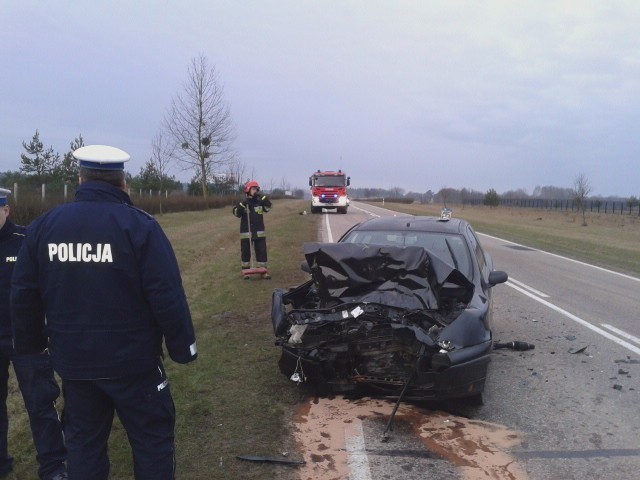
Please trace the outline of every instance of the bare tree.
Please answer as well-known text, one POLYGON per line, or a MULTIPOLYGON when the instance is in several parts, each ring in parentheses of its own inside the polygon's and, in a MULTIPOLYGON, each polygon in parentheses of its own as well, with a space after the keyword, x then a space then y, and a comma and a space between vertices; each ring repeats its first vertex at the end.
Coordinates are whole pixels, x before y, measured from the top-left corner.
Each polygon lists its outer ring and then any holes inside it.
POLYGON ((231 160, 231 145, 235 137, 229 106, 224 97, 224 90, 218 79, 218 75, 214 67, 209 67, 206 57, 201 56, 192 60, 188 70, 188 78, 183 90, 172 99, 171 107, 165 119, 165 128, 176 144, 175 157, 188 169, 194 170, 201 184, 204 198, 208 197, 208 182, 212 174, 231 160))
POLYGON ((236 159, 229 165, 228 172, 228 176, 233 180, 234 184, 234 191, 241 191, 246 175, 246 171, 247 167, 243 161, 236 159))
POLYGON ((447 208, 447 201, 452 199, 453 195, 454 195, 455 191, 453 188, 447 187, 442 187, 437 194, 439 196, 442 201, 445 208, 447 208))
POLYGON ((391 190, 390 189, 393 198, 399 198, 404 196, 404 194, 405 190, 401 188, 396 186, 397 187, 392 187, 391 190))
POLYGON ((162 216, 162 191, 164 187, 164 181, 170 168, 170 165, 175 153, 176 147, 174 143, 169 141, 164 135, 162 131, 159 131, 154 137, 152 141, 152 153, 150 158, 150 162, 153 166, 157 173, 159 178, 159 188, 160 192, 159 199, 159 211, 162 216))
POLYGON ((283 193, 289 190, 290 190, 290 184, 286 178, 287 177, 282 177, 280 185, 283 192, 283 193))
POLYGON ((589 194, 592 190, 592 187, 587 177, 581 172, 574 180, 573 188, 572 192, 576 203, 578 208, 582 213, 583 223, 582 221, 582 226, 587 226, 586 219, 586 202, 589 194))

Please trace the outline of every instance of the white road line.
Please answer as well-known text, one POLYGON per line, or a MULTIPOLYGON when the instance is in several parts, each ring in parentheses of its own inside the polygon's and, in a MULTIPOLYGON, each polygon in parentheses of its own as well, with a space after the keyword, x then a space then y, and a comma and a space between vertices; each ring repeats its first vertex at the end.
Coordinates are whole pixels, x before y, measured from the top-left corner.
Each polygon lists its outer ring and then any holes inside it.
POLYGON ((365 445, 363 428, 361 422, 354 419, 354 421, 350 426, 345 428, 345 446, 347 454, 347 465, 349 469, 349 480, 371 480, 371 474, 365 445))
POLYGON ((350 207, 368 214, 375 217, 380 217, 380 215, 378 215, 368 210, 352 205, 350 207))
POLYGON ((621 336, 635 343, 640 345, 640 338, 634 336, 626 332, 608 324, 601 324, 601 326, 616 333, 621 336))
POLYGON ((533 293, 543 298, 549 298, 549 295, 548 295, 529 286, 511 277, 509 277, 509 282, 512 282, 521 287, 528 290, 533 293))
POLYGON ((327 234, 327 239, 328 243, 333 243, 333 238, 329 220, 329 215, 325 213, 326 214, 323 214, 325 217, 326 230, 327 234))
POLYGON ((555 311, 602 336, 614 342, 640 356, 640 348, 633 345, 592 324, 587 321, 580 318, 541 298, 514 284, 509 282, 505 283, 512 288, 555 311))
POLYGON ((531 247, 506 240, 501 238, 478 232, 475 232, 480 235, 513 245, 521 247, 529 248, 538 252, 575 263, 609 273, 617 275, 624 278, 638 282, 640 282, 640 278, 628 275, 583 262, 559 255, 542 250, 531 247))

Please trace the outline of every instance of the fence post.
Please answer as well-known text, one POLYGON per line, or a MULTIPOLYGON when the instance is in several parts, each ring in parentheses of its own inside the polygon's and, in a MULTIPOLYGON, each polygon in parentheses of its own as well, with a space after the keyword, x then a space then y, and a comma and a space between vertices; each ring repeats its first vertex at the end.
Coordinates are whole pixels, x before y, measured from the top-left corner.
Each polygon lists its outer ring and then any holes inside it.
POLYGON ((14 202, 17 206, 18 202, 18 183, 14 183, 13 196, 14 202))
POLYGON ((41 201, 43 202, 45 201, 46 193, 46 187, 44 183, 41 186, 41 201))
POLYGON ((65 183, 64 186, 64 198, 65 202, 67 201, 68 193, 68 184, 65 183))

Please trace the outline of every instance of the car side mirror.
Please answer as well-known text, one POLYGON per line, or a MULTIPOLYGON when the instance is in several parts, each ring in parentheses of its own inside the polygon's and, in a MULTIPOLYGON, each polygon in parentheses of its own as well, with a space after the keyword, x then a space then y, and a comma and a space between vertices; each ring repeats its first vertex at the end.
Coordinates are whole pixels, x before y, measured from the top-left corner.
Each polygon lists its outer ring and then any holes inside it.
POLYGON ((506 272, 502 271, 492 271, 489 273, 488 282, 490 286, 493 286, 498 284, 505 283, 508 279, 508 275, 506 272))
POLYGON ((311 274, 311 270, 307 262, 308 261, 302 261, 301 266, 301 270, 307 273, 311 274))

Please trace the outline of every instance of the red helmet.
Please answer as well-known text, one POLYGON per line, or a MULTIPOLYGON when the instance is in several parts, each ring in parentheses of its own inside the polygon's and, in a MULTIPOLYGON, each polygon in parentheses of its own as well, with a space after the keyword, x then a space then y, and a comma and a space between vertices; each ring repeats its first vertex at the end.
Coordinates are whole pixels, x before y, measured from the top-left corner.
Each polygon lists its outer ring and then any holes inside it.
POLYGON ((256 181, 252 180, 248 182, 247 182, 244 187, 244 192, 249 194, 251 187, 256 187, 256 188, 259 192, 260 188, 259 185, 256 181))

